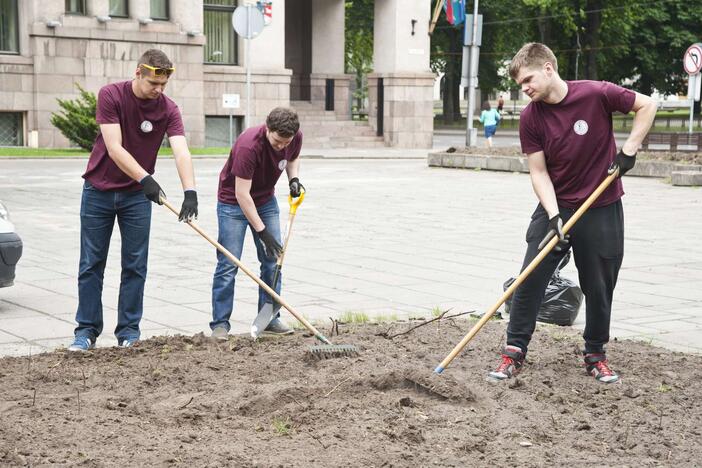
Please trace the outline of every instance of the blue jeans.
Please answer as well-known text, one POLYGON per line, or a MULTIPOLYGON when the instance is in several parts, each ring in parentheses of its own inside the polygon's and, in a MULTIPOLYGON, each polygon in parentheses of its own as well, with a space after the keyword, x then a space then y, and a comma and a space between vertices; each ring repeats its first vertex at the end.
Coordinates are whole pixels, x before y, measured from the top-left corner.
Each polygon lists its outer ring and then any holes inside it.
MULTIPOLYGON (((218 250, 217 255, 218 261, 213 280, 212 297, 213 319, 210 323, 211 330, 220 325, 230 330, 229 320, 233 311, 235 277, 239 268, 234 265, 222 254, 218 250)), ((217 208, 218 222, 218 242, 236 257, 241 258, 246 231, 249 223, 240 206, 218 202, 217 208)), ((273 196, 269 202, 257 207, 258 214, 269 232, 281 243, 279 208, 276 200, 273 196)), ((276 264, 275 257, 267 258, 264 252, 262 242, 253 229, 251 229, 257 251, 258 258, 261 263, 260 277, 266 284, 271 285, 276 264)), ((265 303, 273 303, 272 299, 263 289, 259 287, 258 311, 262 308, 265 303)), ((279 275, 276 284, 273 288, 279 295, 281 289, 282 275, 279 275)))
POLYGON ((101 334, 103 327, 103 318, 102 295, 104 274, 115 217, 117 218, 122 240, 121 261, 122 268, 118 306, 118 323, 114 333, 119 340, 131 337, 140 337, 139 324, 143 311, 143 295, 146 276, 152 204, 144 195, 142 191, 130 192, 121 192, 99 191, 86 181, 83 188, 80 215, 81 222, 80 259, 78 281, 79 303, 76 315, 78 326, 75 330, 75 336, 85 336, 94 340, 101 334))

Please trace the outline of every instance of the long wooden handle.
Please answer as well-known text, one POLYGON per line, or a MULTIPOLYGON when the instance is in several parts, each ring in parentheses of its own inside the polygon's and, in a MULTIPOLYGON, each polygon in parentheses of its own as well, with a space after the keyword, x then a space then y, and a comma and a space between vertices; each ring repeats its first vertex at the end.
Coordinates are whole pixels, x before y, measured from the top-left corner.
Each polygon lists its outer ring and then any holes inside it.
MULTIPOLYGON (((554 236, 548 243, 515 280, 512 284, 503 294, 500 298, 481 318, 473 327, 465 337, 457 344, 451 352, 435 369, 435 373, 440 374, 444 370, 472 339, 478 332, 491 318, 497 310, 514 292, 517 288, 532 272, 551 251, 559 241, 558 236, 554 236)), ((582 205, 571 217, 563 227, 563 234, 567 233, 583 214, 594 202, 611 183, 618 176, 619 170, 617 169, 605 179, 586 200, 582 205)))
MULTIPOLYGON (((242 264, 242 262, 219 243, 202 230, 199 226, 192 221, 186 223, 209 242, 231 261, 235 265, 253 280, 262 288, 277 302, 287 310, 301 323, 318 339, 327 345, 332 343, 325 337, 310 323, 300 314, 297 312, 286 302, 269 286, 262 280, 242 264)), ((163 205, 178 216, 179 212, 166 199, 160 198, 163 205)))
POLYGON ((443 3, 444 0, 437 0, 436 3, 435 7, 433 12, 432 19, 429 26, 428 33, 430 36, 432 35, 440 14, 440 11, 442 7, 443 3))

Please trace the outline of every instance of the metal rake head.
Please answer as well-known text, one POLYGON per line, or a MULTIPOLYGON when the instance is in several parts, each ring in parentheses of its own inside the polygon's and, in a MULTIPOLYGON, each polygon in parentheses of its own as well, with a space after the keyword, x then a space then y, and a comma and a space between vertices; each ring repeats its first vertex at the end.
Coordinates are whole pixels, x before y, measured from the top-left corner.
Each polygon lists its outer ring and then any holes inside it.
POLYGON ((341 357, 353 357, 358 355, 359 351, 357 347, 353 345, 337 345, 325 344, 323 345, 316 345, 308 347, 307 353, 316 359, 320 360, 341 357))

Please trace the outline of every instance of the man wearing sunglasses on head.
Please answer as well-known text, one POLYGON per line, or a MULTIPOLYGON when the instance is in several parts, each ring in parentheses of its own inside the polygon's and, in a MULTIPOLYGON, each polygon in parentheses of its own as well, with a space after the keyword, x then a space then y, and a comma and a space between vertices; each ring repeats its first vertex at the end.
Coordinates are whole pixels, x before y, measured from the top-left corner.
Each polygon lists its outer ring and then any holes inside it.
POLYGON ((107 85, 100 89, 97 102, 96 120, 100 127, 85 173, 81 204, 81 244, 78 282, 79 296, 74 343, 67 349, 71 351, 86 351, 94 347, 103 327, 102 293, 104 273, 115 217, 118 223, 121 235, 121 261, 122 269, 118 307, 118 320, 115 333, 120 347, 131 347, 140 339, 139 325, 143 310, 143 295, 146 276, 152 202, 161 204, 166 195, 153 177, 158 150, 167 133, 184 193, 184 198, 179 217, 180 221, 189 221, 198 215, 198 206, 192 163, 179 108, 172 100, 163 94, 171 74, 175 69, 165 53, 151 48, 141 56, 137 64, 134 79, 107 85))

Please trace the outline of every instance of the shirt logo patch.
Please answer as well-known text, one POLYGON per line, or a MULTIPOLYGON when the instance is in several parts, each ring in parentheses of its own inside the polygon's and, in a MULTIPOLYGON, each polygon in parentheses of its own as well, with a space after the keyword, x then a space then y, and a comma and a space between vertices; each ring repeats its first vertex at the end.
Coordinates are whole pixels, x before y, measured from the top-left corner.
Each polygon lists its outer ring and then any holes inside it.
POLYGON ((146 120, 145 120, 141 123, 140 127, 141 131, 145 133, 148 133, 152 131, 153 129, 153 125, 150 121, 146 120))
POLYGON ((573 128, 574 132, 579 135, 585 135, 588 131, 588 127, 589 129, 587 122, 583 120, 579 120, 574 123, 573 128))
POLYGON ((281 171, 285 169, 287 165, 288 161, 284 159, 278 163, 278 167, 281 171))

